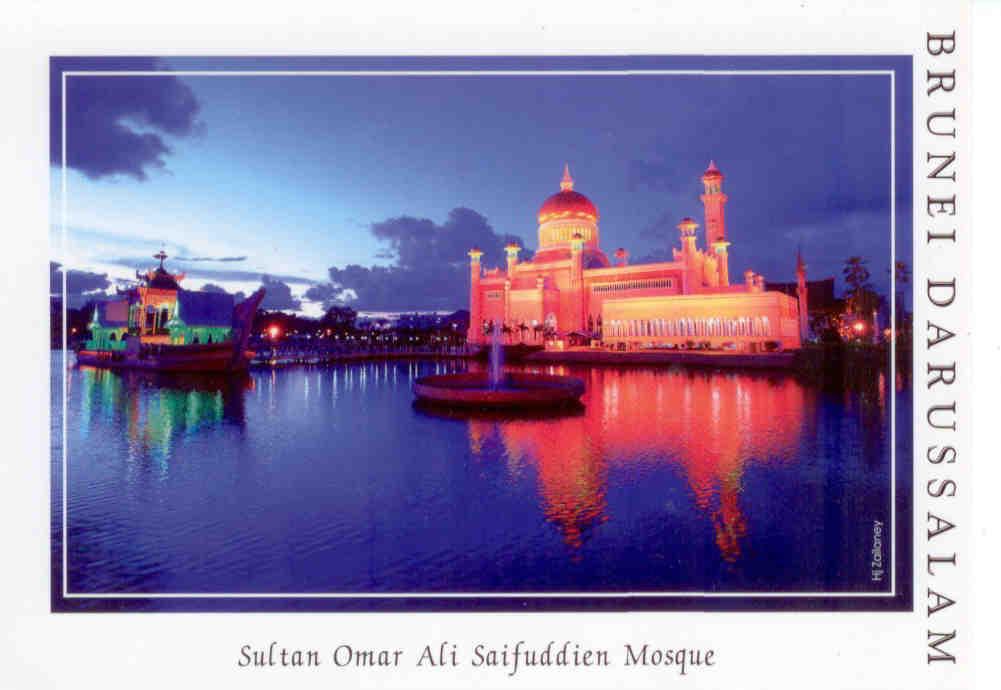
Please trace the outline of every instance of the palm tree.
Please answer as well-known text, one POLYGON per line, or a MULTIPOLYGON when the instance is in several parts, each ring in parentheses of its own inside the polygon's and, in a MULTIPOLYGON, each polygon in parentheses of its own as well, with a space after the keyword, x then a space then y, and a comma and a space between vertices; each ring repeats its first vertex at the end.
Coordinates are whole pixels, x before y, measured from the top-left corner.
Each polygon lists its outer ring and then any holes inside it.
POLYGON ((877 298, 869 282, 871 275, 866 265, 867 261, 858 255, 847 258, 842 272, 848 289, 848 297, 849 309, 857 315, 866 315, 879 305, 873 304, 873 296, 877 298))

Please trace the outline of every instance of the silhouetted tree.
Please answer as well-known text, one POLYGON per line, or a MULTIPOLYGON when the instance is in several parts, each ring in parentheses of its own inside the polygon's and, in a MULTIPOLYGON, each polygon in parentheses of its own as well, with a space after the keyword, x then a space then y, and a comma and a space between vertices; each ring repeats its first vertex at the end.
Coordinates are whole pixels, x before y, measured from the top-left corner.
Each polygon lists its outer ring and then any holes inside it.
POLYGON ((872 288, 870 281, 871 275, 866 265, 867 261, 858 255, 847 258, 842 272, 848 289, 847 296, 848 310, 858 316, 868 317, 879 305, 879 297, 872 288))

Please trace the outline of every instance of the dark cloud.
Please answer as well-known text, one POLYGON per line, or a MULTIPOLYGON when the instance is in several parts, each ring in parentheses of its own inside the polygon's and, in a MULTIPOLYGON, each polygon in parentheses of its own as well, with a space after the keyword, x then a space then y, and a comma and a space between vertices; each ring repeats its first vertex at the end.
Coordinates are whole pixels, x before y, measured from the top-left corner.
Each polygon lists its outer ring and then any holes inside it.
MULTIPOLYGON (((198 118, 200 106, 192 90, 175 76, 116 76, 72 75, 65 77, 66 103, 66 165, 93 179, 122 174, 141 180, 147 179, 148 170, 166 168, 165 158, 173 151, 165 137, 188 137, 201 130, 198 118)), ((62 165, 62 109, 63 72, 75 70, 134 70, 155 71, 162 68, 156 60, 140 58, 52 58, 50 66, 50 160, 52 165, 62 165)))
POLYGON ((277 279, 267 276, 263 276, 262 285, 266 292, 265 296, 260 307, 268 310, 286 310, 297 311, 301 309, 301 301, 293 297, 289 285, 277 279))
MULTIPOLYGON (((262 271, 235 270, 194 267, 171 268, 169 259, 166 266, 177 272, 183 272, 187 277, 206 280, 245 282, 262 281, 267 277, 287 283, 311 285, 317 281, 306 277, 294 275, 276 274, 266 274, 262 271)), ((107 263, 132 269, 143 269, 155 264, 149 259, 137 256, 110 258, 107 263)))
POLYGON ((325 311, 334 306, 340 306, 345 305, 354 300, 357 296, 352 289, 346 289, 327 283, 322 283, 311 286, 304 294, 304 298, 309 301, 321 303, 325 311))
MULTIPOLYGON (((66 274, 66 295, 71 298, 91 294, 101 293, 111 286, 111 282, 106 274, 102 274, 74 269, 67 269, 66 274)), ((61 296, 63 292, 63 271, 60 263, 50 261, 50 294, 54 296, 61 296)))
POLYGON ((201 292, 217 293, 224 294, 229 294, 227 290, 218 285, 211 283, 205 283, 200 289, 201 292))
MULTIPOLYGON (((475 245, 484 251, 484 265, 500 265, 504 260, 503 247, 509 242, 522 243, 516 236, 496 233, 484 216, 469 208, 454 208, 444 223, 438 224, 429 219, 402 216, 371 224, 370 230, 375 237, 387 243, 388 247, 383 255, 395 259, 394 265, 365 267, 356 264, 329 268, 331 284, 323 287, 317 285, 313 293, 318 297, 329 297, 350 290, 355 296, 351 306, 368 310, 455 309, 468 302, 469 276, 468 250, 475 245)), ((523 250, 521 259, 531 259, 531 251, 523 250)))
MULTIPOLYGON (((739 88, 738 77, 722 77, 706 83, 706 95, 717 89, 719 106, 704 98, 697 105, 680 99, 666 127, 672 131, 711 133, 705 136, 660 137, 650 141, 643 155, 630 160, 625 169, 629 187, 640 192, 651 190, 663 196, 663 215, 653 215, 641 235, 654 241, 653 255, 660 255, 670 246, 678 246, 677 221, 690 214, 702 225, 700 174, 713 158, 725 175, 727 235, 731 242, 731 276, 750 268, 775 281, 792 279, 797 246, 801 244, 814 278, 829 275, 853 252, 889 263, 890 147, 889 90, 885 80, 805 79, 754 77, 755 89, 739 88)), ((897 202, 903 209, 910 205, 909 185, 902 185, 897 202)))
POLYGON ((235 302, 243 301, 246 297, 242 290, 235 293, 230 293, 220 286, 212 283, 205 283, 200 289, 200 291, 204 292, 226 294, 233 294, 235 302))

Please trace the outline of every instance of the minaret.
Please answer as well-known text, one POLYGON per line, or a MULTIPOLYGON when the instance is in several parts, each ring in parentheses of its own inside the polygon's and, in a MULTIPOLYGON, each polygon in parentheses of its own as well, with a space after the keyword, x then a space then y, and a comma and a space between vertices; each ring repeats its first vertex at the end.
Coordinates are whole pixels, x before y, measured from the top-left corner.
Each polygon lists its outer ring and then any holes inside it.
POLYGON ((507 244, 505 247, 507 262, 507 272, 509 280, 513 275, 514 267, 518 264, 518 255, 520 251, 520 246, 512 242, 507 244))
POLYGON ((797 250, 797 263, 796 270, 800 341, 805 342, 808 336, 809 325, 808 320, 808 291, 806 279, 806 266, 802 258, 801 251, 797 250))
POLYGON ((704 188, 704 194, 700 198, 704 205, 705 222, 704 220, 706 247, 708 251, 716 241, 726 241, 726 235, 724 213, 724 206, 728 198, 721 190, 722 183, 724 176, 716 166, 715 161, 710 161, 709 165, 702 177, 704 188))
POLYGON ((482 310, 482 298, 480 286, 481 270, 480 259, 484 253, 474 246, 468 253, 470 260, 470 276, 471 280, 470 291, 470 322, 467 334, 467 341, 474 344, 483 343, 482 310))
POLYGON ((695 288, 700 285, 696 271, 695 260, 696 250, 696 232, 698 225, 691 217, 684 217, 677 227, 680 232, 682 249, 681 253, 685 268, 683 276, 682 294, 689 294, 695 292, 695 288))
POLYGON ((573 306, 571 311, 573 319, 570 330, 580 331, 584 330, 584 315, 585 311, 583 281, 583 247, 584 241, 580 233, 575 233, 571 240, 570 291, 570 297, 573 306))

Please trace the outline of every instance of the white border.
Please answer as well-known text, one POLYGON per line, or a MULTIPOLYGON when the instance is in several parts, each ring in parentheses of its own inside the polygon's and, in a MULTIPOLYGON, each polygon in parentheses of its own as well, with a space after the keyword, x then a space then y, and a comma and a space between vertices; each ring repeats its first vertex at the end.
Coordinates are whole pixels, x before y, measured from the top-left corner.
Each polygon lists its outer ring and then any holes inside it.
MULTIPOLYGON (((62 451, 62 598, 67 599, 436 599, 486 599, 587 598, 645 599, 668 598, 852 598, 892 598, 896 596, 896 406, 895 395, 887 395, 890 402, 890 586, 890 592, 579 592, 346 593, 86 593, 68 592, 67 400, 68 396, 66 313, 67 307, 67 274, 65 269, 62 276, 63 286, 62 451)), ((682 75, 727 76, 841 76, 890 75, 890 302, 891 324, 895 324, 896 194, 895 98, 896 91, 894 70, 604 70, 362 70, 358 71, 340 70, 235 70, 103 71, 69 70, 61 72, 61 148, 61 210, 63 266, 66 270, 67 241, 66 82, 69 76, 111 77, 132 76, 317 76, 338 77, 427 76, 657 76, 682 75)), ((895 391, 896 337, 892 337, 890 352, 890 377, 886 384, 889 391, 895 391)))

